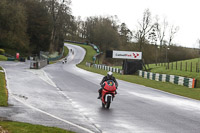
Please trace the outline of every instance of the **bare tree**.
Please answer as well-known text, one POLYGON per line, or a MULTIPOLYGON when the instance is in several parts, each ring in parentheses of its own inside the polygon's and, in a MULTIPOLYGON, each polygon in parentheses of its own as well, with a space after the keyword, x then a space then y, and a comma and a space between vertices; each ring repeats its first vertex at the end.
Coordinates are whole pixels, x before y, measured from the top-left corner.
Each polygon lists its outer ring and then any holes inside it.
POLYGON ((135 38, 137 41, 139 45, 139 50, 142 51, 142 49, 143 43, 144 45, 147 40, 146 38, 147 38, 149 33, 154 26, 153 24, 152 26, 151 11, 150 13, 149 9, 146 9, 143 14, 143 17, 142 22, 139 22, 139 26, 137 32, 136 30, 135 38))
POLYGON ((161 47, 163 44, 164 39, 166 34, 166 30, 168 25, 168 21, 167 23, 166 18, 164 18, 162 23, 159 22, 159 18, 160 17, 156 16, 156 23, 155 24, 157 36, 159 40, 160 44, 161 47))
POLYGON ((172 41, 174 38, 176 33, 178 32, 179 28, 180 27, 172 25, 170 29, 169 36, 169 40, 168 45, 170 46, 172 42, 172 41))

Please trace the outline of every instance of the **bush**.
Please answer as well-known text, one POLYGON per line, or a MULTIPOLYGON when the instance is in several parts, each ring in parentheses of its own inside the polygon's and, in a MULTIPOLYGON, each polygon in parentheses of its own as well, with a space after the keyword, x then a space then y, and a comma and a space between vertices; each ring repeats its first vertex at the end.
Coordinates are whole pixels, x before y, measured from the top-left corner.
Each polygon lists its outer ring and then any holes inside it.
POLYGON ((0 49, 0 54, 4 55, 5 54, 5 50, 4 49, 0 49))

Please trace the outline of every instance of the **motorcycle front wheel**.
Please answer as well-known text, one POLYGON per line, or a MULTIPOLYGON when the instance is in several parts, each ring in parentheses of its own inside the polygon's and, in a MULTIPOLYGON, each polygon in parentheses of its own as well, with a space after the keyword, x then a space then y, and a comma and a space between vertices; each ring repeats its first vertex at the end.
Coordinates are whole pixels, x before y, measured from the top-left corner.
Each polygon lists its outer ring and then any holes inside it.
POLYGON ((102 101, 102 108, 105 108, 105 105, 102 101))
POLYGON ((110 105, 111 102, 109 101, 105 104, 105 108, 109 109, 110 105))

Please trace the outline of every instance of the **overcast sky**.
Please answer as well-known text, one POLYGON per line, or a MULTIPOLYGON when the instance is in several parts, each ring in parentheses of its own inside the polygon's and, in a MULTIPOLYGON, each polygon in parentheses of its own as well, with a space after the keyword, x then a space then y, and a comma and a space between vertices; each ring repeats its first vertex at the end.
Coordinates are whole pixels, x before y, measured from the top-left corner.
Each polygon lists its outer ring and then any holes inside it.
POLYGON ((155 17, 157 15, 162 19, 166 16, 168 23, 177 26, 179 26, 179 30, 176 35, 173 42, 179 45, 187 47, 198 47, 197 39, 200 39, 200 0, 72 0, 72 13, 75 17, 80 16, 83 20, 89 16, 106 16, 110 15, 112 16, 117 15, 121 23, 125 22, 130 30, 135 30, 139 20, 141 20, 145 9, 149 8, 152 14, 152 17, 155 17))

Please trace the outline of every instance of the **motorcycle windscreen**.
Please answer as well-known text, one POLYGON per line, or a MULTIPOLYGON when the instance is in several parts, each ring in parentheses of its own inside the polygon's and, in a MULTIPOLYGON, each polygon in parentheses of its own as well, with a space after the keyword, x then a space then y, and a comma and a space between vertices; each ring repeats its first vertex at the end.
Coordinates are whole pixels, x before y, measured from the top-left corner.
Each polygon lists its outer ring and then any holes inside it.
POLYGON ((108 91, 115 91, 116 89, 115 83, 111 80, 109 80, 105 82, 105 84, 104 88, 108 91))

